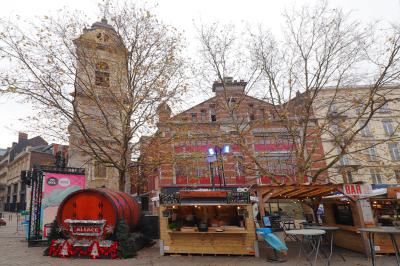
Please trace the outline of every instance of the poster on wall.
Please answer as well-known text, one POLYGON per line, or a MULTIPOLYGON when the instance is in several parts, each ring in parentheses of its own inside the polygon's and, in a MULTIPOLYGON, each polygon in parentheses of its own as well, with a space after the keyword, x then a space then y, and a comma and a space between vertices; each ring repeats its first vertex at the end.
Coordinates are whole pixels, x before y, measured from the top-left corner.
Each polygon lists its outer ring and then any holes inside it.
POLYGON ((43 234, 43 238, 47 238, 50 229, 47 225, 53 222, 57 214, 58 207, 61 203, 64 198, 71 193, 81 189, 85 189, 85 175, 72 174, 60 173, 52 173, 44 172, 43 175, 42 210, 42 216, 41 226, 43 234))

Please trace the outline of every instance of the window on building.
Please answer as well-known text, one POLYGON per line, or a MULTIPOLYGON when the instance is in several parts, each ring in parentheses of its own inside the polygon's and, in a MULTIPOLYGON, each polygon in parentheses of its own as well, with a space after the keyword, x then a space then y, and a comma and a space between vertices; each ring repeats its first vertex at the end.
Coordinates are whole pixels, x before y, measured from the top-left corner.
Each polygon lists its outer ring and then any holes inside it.
POLYGON ((400 154, 399 147, 397 143, 390 143, 389 142, 388 147, 390 154, 392 160, 395 161, 399 161, 400 159, 400 154))
POLYGON ((361 129, 361 134, 363 137, 367 137, 372 135, 372 133, 371 132, 368 124, 365 125, 366 121, 360 121, 359 125, 361 129))
POLYGON ((197 119, 197 113, 191 113, 191 119, 192 121, 196 121, 197 119))
POLYGON ((109 80, 110 74, 109 67, 107 63, 103 62, 100 62, 96 64, 95 75, 95 85, 101 86, 104 87, 109 87, 110 85, 110 78, 109 80))
POLYGON ((382 178, 381 173, 378 169, 372 168, 370 170, 371 179, 373 184, 378 184, 382 183, 382 178))
POLYGON ((206 121, 207 111, 203 109, 200 111, 200 117, 201 121, 206 121))
POLYGON ((379 113, 386 113, 390 112, 388 104, 388 102, 385 102, 378 110, 379 113))
POLYGON ((340 161, 339 161, 341 165, 350 165, 350 161, 348 155, 344 154, 346 155, 343 155, 340 159, 340 161))
POLYGON ((243 164, 243 156, 239 155, 241 156, 236 156, 236 163, 235 168, 237 176, 244 176, 245 168, 243 164))
POLYGON ((329 114, 337 114, 339 110, 338 111, 338 107, 334 104, 332 103, 329 108, 329 114))
POLYGON ((95 162, 94 167, 94 172, 95 178, 106 178, 106 167, 102 164, 99 162, 95 162))
POLYGON ((353 183, 353 176, 351 171, 345 171, 343 174, 343 178, 345 183, 353 183))
POLYGON ((338 136, 340 132, 340 129, 338 124, 332 124, 331 127, 331 134, 334 136, 338 136))
POLYGON ((394 131, 392 123, 392 121, 388 120, 384 121, 382 121, 384 130, 386 135, 390 136, 393 135, 394 131))
POLYGON ((362 104, 358 106, 357 106, 355 110, 356 110, 356 114, 359 115, 364 114, 362 113, 367 111, 364 111, 365 107, 365 105, 362 105, 362 104))
POLYGON ((267 118, 266 112, 264 108, 261 108, 259 112, 260 119, 262 119, 263 120, 267 118))
POLYGON ((14 195, 16 193, 18 193, 18 183, 14 184, 13 185, 13 191, 14 195))
POLYGON ((397 183, 400 184, 400 169, 396 169, 395 171, 394 169, 394 173, 397 183))
POLYGON ((175 176, 178 177, 186 177, 187 175, 187 169, 185 165, 181 163, 177 163, 177 165, 176 163, 174 167, 175 169, 175 176))
POLYGON ((250 121, 254 121, 255 119, 255 112, 254 105, 252 104, 250 104, 248 105, 249 109, 249 117, 250 121))
POLYGON ((234 108, 236 104, 236 98, 232 97, 230 97, 227 101, 229 108, 234 108))
POLYGON ((218 121, 217 120, 215 106, 213 105, 211 106, 210 107, 210 117, 212 122, 218 121))
POLYGON ((376 161, 377 159, 376 151, 375 147, 370 147, 367 149, 368 157, 369 161, 376 161))

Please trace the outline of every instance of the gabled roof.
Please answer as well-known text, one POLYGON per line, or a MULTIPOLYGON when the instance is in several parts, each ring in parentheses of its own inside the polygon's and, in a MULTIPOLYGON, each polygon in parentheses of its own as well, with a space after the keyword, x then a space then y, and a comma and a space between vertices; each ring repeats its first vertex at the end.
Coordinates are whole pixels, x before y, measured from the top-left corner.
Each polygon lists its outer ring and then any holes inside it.
POLYGON ((38 136, 35 137, 30 139, 22 139, 14 146, 9 150, 10 157, 10 161, 8 162, 12 162, 17 155, 24 150, 25 150, 25 148, 29 146, 34 147, 48 145, 48 144, 42 137, 38 136))
MULTIPOLYGON (((168 120, 170 121, 174 121, 172 120, 178 119, 182 116, 190 113, 195 109, 196 109, 203 106, 206 108, 208 108, 207 104, 215 102, 218 98, 218 96, 216 95, 198 104, 193 106, 186 110, 173 116, 168 120)), ((266 106, 272 107, 273 105, 270 103, 254 97, 244 94, 240 96, 244 97, 243 98, 243 100, 248 100, 257 101, 261 104, 263 104, 266 106)), ((235 97, 235 95, 232 95, 232 97, 235 97)))

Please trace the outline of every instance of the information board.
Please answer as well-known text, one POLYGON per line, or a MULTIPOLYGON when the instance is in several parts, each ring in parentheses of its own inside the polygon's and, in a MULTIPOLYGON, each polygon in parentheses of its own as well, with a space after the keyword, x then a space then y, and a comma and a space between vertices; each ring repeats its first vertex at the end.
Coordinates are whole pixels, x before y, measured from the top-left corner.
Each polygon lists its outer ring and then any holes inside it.
POLYGON ((250 196, 248 192, 232 192, 228 194, 228 203, 231 204, 233 203, 246 204, 250 203, 250 196))
POLYGON ((161 193, 159 197, 160 199, 160 203, 163 204, 176 204, 180 203, 180 199, 179 194, 175 193, 171 193, 165 194, 166 193, 161 193))

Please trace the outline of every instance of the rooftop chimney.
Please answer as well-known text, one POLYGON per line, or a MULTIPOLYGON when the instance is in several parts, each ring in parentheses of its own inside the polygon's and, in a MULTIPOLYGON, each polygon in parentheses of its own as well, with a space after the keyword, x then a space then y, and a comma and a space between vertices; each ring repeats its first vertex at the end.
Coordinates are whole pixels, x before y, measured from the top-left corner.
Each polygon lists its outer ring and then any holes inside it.
POLYGON ((212 87, 212 91, 216 93, 217 95, 225 93, 232 94, 243 94, 245 90, 246 84, 248 83, 243 80, 237 81, 239 80, 233 80, 233 78, 231 77, 225 77, 224 76, 223 81, 216 81, 214 82, 212 87))
POLYGON ((27 140, 28 138, 28 134, 27 134, 23 132, 19 132, 18 138, 18 142, 21 142, 23 140, 27 140))
POLYGON ((168 104, 167 103, 163 103, 159 105, 157 109, 157 113, 159 120, 159 122, 164 122, 171 118, 172 111, 168 104))

